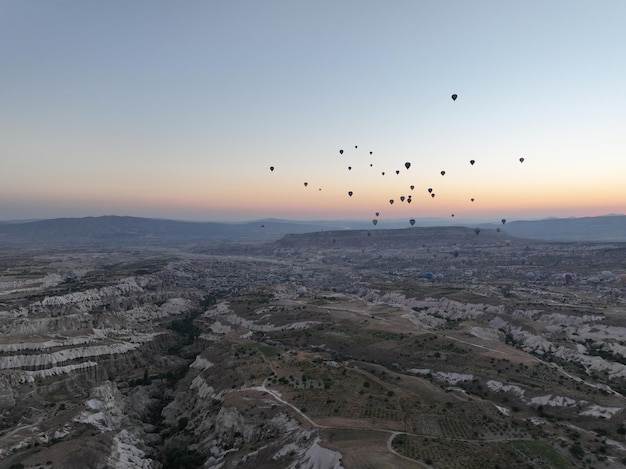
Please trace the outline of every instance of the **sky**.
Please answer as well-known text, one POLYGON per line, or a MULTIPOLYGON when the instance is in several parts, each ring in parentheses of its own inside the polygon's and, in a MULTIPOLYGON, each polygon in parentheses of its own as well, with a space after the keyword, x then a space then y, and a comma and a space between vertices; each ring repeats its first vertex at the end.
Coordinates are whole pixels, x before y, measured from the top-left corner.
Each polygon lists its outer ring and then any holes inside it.
POLYGON ((205 221, 244 221, 271 218, 310 220, 435 217, 492 221, 626 213, 626 61, 624 56, 626 4, 623 0, 432 1, 420 0, 358 0, 274 1, 230 0, 184 1, 0 0, 0 220, 119 215, 205 221))

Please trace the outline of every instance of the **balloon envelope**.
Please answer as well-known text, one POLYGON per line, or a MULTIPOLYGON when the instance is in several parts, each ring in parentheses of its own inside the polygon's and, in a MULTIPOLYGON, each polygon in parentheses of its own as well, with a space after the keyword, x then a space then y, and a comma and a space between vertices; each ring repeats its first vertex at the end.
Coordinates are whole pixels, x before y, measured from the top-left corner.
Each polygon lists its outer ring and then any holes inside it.
POLYGON ((451 97, 453 101, 456 101, 457 97, 457 94, 452 94, 451 97))
POLYGON ((378 221, 377 219, 373 219, 372 222, 374 225, 375 226, 377 225, 378 221))
POLYGON ((274 169, 274 166, 270 166, 270 171, 274 171, 275 167, 274 169))
POLYGON ((475 161, 476 160, 471 159, 473 160, 470 160, 470 164, 473 165, 474 165, 475 161))
POLYGON ((414 226, 415 224, 415 219, 410 219, 409 222, 411 226, 414 226))
POLYGON ((406 162, 405 165, 406 169, 408 170, 410 168, 411 164, 410 162, 406 162))
POLYGON ((394 203, 394 199, 390 199, 389 202, 391 205, 394 203))

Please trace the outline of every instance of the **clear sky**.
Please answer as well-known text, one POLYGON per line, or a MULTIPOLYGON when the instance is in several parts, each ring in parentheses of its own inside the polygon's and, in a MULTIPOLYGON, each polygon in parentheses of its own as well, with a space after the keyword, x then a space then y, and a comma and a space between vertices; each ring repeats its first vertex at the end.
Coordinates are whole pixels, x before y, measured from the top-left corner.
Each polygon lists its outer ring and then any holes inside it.
POLYGON ((210 221, 252 220, 269 217, 297 219, 351 219, 419 217, 451 217, 489 220, 600 215, 626 212, 626 0, 549 0, 505 1, 234 0, 178 1, 0 0, 0 220, 89 216, 109 214, 210 221), (411 195, 411 204, 399 199, 411 195))

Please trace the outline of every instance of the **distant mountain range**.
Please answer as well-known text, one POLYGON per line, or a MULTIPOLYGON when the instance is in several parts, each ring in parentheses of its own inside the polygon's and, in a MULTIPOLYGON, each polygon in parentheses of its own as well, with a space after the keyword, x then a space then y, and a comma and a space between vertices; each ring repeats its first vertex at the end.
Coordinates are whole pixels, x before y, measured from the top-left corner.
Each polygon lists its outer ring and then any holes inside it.
MULTIPOLYGON (((119 216, 100 216, 102 217, 66 218, 18 222, 0 222, 0 247, 19 246, 60 246, 129 245, 159 245, 210 242, 255 242, 273 241, 289 234, 308 233, 326 231, 367 230, 372 232, 408 227, 407 220, 386 220, 374 227, 370 221, 295 221, 271 219, 237 223, 193 222, 119 216)), ((466 223, 468 227, 490 230, 499 229, 506 235, 524 238, 551 241, 626 242, 626 215, 608 215, 595 217, 538 220, 532 221, 513 221, 503 225, 466 223)), ((439 219, 416 219, 416 226, 450 226, 449 222, 439 219)))

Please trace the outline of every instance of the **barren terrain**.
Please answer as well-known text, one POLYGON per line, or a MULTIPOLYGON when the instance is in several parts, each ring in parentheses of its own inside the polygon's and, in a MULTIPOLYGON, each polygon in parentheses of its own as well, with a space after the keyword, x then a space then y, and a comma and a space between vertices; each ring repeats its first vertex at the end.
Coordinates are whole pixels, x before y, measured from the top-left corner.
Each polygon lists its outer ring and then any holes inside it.
POLYGON ((317 468, 502 467, 513 468, 624 467, 626 463, 626 428, 624 418, 626 383, 626 284, 623 279, 626 245, 618 243, 550 243, 517 239, 493 230, 417 228, 408 230, 323 232, 289 236, 268 244, 202 243, 173 246, 61 249, 24 249, 0 252, 0 466, 4 468, 183 468, 282 467, 317 468))

